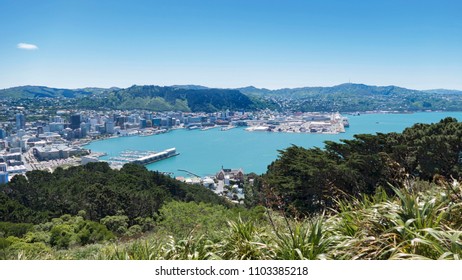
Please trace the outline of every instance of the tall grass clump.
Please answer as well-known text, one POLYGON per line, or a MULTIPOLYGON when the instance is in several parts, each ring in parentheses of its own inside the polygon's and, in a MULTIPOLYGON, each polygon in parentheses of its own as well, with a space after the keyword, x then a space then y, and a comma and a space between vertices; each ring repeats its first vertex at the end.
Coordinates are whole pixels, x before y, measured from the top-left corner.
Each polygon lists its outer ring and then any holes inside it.
POLYGON ((312 220, 307 220, 303 222, 294 222, 292 226, 289 224, 284 232, 280 232, 275 235, 275 250, 277 259, 288 260, 307 260, 324 259, 326 258, 325 254, 328 250, 332 240, 324 225, 324 216, 320 216, 312 220))
POLYGON ((258 227, 254 221, 244 221, 240 218, 236 221, 229 221, 229 228, 223 234, 223 240, 220 244, 218 253, 223 259, 246 260, 257 260, 274 259, 275 257, 274 251, 271 246, 271 235, 261 227, 258 227))
POLYGON ((349 202, 341 201, 338 212, 329 218, 332 229, 331 235, 335 236, 336 244, 335 249, 330 252, 330 257, 336 259, 458 259, 461 251, 461 237, 460 216, 455 216, 455 211, 460 211, 461 203, 453 193, 460 193, 460 186, 457 182, 452 185, 447 184, 439 185, 416 181, 414 188, 393 189, 395 195, 387 196, 382 192, 371 198, 356 199, 349 202))

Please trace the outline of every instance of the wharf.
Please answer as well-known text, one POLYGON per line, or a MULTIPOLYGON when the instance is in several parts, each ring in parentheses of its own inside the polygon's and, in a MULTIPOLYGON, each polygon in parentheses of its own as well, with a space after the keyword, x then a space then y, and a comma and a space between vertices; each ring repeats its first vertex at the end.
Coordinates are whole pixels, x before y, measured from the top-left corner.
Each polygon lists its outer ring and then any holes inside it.
POLYGON ((126 151, 122 152, 118 157, 112 157, 108 160, 111 162, 118 163, 131 163, 143 165, 149 164, 155 162, 175 156, 180 154, 176 152, 176 148, 171 148, 161 152, 143 151, 126 151))

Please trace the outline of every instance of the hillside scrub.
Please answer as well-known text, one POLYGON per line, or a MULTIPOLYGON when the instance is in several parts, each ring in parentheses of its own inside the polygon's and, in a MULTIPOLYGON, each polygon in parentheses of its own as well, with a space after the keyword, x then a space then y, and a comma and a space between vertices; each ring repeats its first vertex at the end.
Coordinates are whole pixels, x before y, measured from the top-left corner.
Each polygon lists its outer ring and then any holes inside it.
MULTIPOLYGON (((159 260, 192 259, 198 260, 209 259, 257 259, 261 260, 270 259, 292 260, 321 259, 345 260, 368 259, 380 260, 395 259, 459 259, 462 252, 462 220, 459 215, 462 205, 462 187, 458 182, 439 184, 418 181, 414 182, 390 195, 380 188, 375 194, 349 200, 338 201, 338 208, 330 212, 303 219, 288 218, 269 209, 264 218, 258 215, 246 213, 246 219, 231 214, 233 210, 222 208, 223 214, 228 215, 227 226, 220 225, 206 230, 194 230, 203 226, 203 218, 194 213, 184 212, 180 214, 188 219, 190 231, 185 235, 178 235, 178 229, 168 227, 166 223, 173 225, 173 221, 164 221, 157 224, 162 230, 155 231, 136 239, 123 242, 98 243, 93 245, 75 246, 67 250, 45 243, 28 243, 26 238, 1 238, 0 243, 3 249, 1 257, 9 259, 107 259, 140 260, 155 259, 159 260)), ((214 206, 179 202, 167 207, 205 208, 214 206)), ((210 212, 206 216, 214 215, 210 212)))

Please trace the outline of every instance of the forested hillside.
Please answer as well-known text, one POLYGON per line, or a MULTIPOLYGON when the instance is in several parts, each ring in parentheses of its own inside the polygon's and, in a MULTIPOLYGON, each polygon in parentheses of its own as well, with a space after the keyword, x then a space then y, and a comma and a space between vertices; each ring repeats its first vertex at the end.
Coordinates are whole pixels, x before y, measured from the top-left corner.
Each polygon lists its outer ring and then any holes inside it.
MULTIPOLYGON (((78 244, 82 245, 111 239, 115 236, 121 236, 139 234, 153 229, 154 217, 159 213, 159 209, 166 203, 173 200, 186 202, 207 203, 215 205, 231 206, 228 202, 207 189, 197 185, 190 186, 159 173, 148 171, 142 166, 130 164, 125 165, 120 171, 110 169, 108 163, 90 163, 84 166, 74 167, 66 169, 58 168, 52 173, 45 171, 35 171, 27 172, 25 177, 20 175, 12 178, 8 185, 1 187, 0 198, 0 237, 14 236, 18 238, 29 232, 30 238, 26 239, 29 246, 42 248, 48 244, 60 248, 67 248, 72 245, 78 244), (53 235, 59 233, 63 238, 55 236, 60 240, 54 240, 53 235)), ((0 239, 0 243, 8 244, 10 242, 0 239)))
POLYGON ((26 173, 27 178, 23 176, 15 176, 0 195, 3 201, 0 205, 1 221, 18 222, 42 222, 66 214, 76 215, 81 210, 86 212, 85 218, 95 221, 122 211, 129 219, 129 224, 133 224, 136 218, 152 217, 157 212, 164 202, 174 199, 184 201, 190 201, 203 202, 226 205, 226 201, 209 190, 196 185, 190 186, 162 174, 155 172, 147 171, 145 167, 128 163, 120 170, 112 170, 107 163, 91 163, 84 166, 73 167, 66 169, 58 168, 52 173, 45 171, 32 171, 26 173), (8 203, 18 205, 18 210, 7 207, 8 203))
POLYGON ((250 110, 255 109, 253 102, 247 96, 236 90, 218 89, 186 89, 170 87, 148 86, 133 86, 128 88, 112 91, 105 94, 98 95, 78 100, 79 107, 96 109, 102 107, 116 109, 145 109, 157 111, 181 111, 204 112, 213 112, 226 109, 233 110, 250 110))

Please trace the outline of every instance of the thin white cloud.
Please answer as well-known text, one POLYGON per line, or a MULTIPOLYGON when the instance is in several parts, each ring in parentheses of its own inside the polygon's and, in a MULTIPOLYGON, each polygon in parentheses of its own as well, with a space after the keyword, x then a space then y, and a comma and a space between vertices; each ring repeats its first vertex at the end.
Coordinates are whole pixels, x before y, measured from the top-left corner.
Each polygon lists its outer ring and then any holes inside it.
POLYGON ((38 46, 33 44, 23 43, 16 44, 18 49, 29 50, 37 50, 38 48, 38 46))

